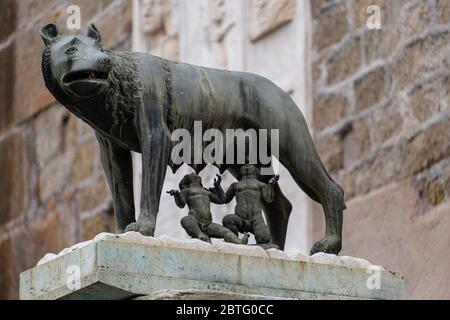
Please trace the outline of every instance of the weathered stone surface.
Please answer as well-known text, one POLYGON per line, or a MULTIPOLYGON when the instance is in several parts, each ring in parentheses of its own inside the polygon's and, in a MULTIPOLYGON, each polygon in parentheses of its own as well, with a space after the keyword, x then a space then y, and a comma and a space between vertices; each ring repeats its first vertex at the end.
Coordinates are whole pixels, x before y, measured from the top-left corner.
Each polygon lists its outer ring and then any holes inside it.
POLYGON ((277 259, 285 259, 289 260, 300 261, 309 262, 310 258, 309 256, 299 251, 284 251, 286 252, 276 249, 268 249, 270 250, 266 250, 267 255, 272 258, 277 259))
POLYGON ((289 258, 287 259, 291 259, 295 261, 300 261, 309 262, 310 260, 310 259, 309 255, 306 254, 299 251, 288 251, 284 254, 289 258))
POLYGON ((348 103, 347 98, 341 95, 319 95, 315 100, 313 108, 313 121, 315 129, 319 131, 330 125, 335 123, 342 119, 346 115, 347 105, 348 103))
POLYGON ((277 29, 292 20, 295 12, 295 0, 252 0, 250 3, 250 38, 253 42, 257 40, 269 33, 277 29))
MULTIPOLYGON (((260 295, 255 295, 236 293, 226 292, 222 292, 210 290, 175 290, 160 290, 153 293, 149 295, 140 296, 136 298, 133 298, 133 300, 268 300, 278 300, 281 298, 277 297, 260 295)), ((291 299, 285 298, 289 301, 291 299)))
POLYGON ((356 108, 357 111, 361 111, 368 108, 376 103, 382 99, 385 91, 386 81, 386 73, 384 68, 378 68, 371 71, 363 76, 355 82, 356 108))
POLYGON ((42 169, 49 160, 59 155, 65 151, 66 143, 74 143, 74 141, 65 141, 65 132, 68 119, 68 112, 59 105, 56 105, 38 115, 34 123, 35 137, 35 147, 38 164, 42 169))
POLYGON ((407 45, 402 51, 398 59, 394 65, 394 73, 397 80, 399 86, 404 86, 413 81, 419 74, 420 61, 421 53, 422 41, 416 41, 407 45))
POLYGON ((20 28, 26 25, 30 24, 30 22, 36 19, 46 11, 50 9, 51 6, 55 6, 55 0, 35 0, 33 1, 15 1, 17 7, 16 10, 18 11, 17 16, 17 23, 16 27, 20 28))
POLYGON ((98 145, 96 141, 92 139, 87 141, 83 144, 79 145, 74 156, 74 163, 69 170, 70 176, 69 180, 72 185, 75 185, 83 180, 91 176, 93 172, 95 163, 95 158, 99 158, 101 156, 99 155, 100 151, 98 145))
POLYGON ((0 2, 0 43, 2 42, 15 31, 17 20, 17 1, 13 0, 4 0, 0 2))
POLYGON ((342 183, 344 187, 345 193, 348 197, 347 199, 350 199, 356 195, 363 195, 373 190, 396 180, 400 178, 404 163, 398 160, 402 158, 403 154, 403 150, 401 147, 393 146, 378 148, 375 158, 372 153, 367 159, 358 159, 359 163, 355 166, 351 166, 353 162, 351 157, 346 158, 345 167, 350 169, 340 174, 338 181, 342 183))
POLYGON ((364 51, 365 61, 367 65, 378 59, 383 60, 387 58, 393 54, 400 42, 400 32, 396 26, 388 25, 383 25, 383 28, 380 30, 367 30, 364 34, 364 51))
POLYGON ((327 62, 327 78, 328 84, 334 84, 345 79, 359 69, 361 65, 361 38, 358 36, 356 36, 347 41, 327 62))
POLYGON ((87 186, 83 188, 77 193, 76 198, 77 209, 81 212, 91 210, 104 203, 111 198, 110 192, 108 187, 106 179, 102 176, 97 179, 87 186))
POLYGON ((419 34, 424 31, 428 24, 430 23, 431 19, 430 13, 431 9, 429 3, 425 1, 421 1, 406 10, 405 21, 406 23, 404 27, 404 36, 408 37, 419 34))
POLYGON ((320 264, 337 265, 339 266, 343 264, 342 263, 337 255, 328 254, 321 252, 320 252, 311 256, 310 259, 311 262, 320 264))
POLYGON ((39 191, 40 199, 44 204, 53 197, 62 193, 67 186, 69 176, 72 166, 73 168, 74 153, 65 153, 60 156, 54 159, 50 162, 43 168, 40 170, 39 181, 39 191))
MULTIPOLYGON (((91 21, 99 12, 103 12, 109 10, 109 6, 113 3, 113 0, 99 0, 95 1, 85 0, 72 0, 70 4, 77 5, 80 7, 82 14, 82 18, 84 22, 83 24, 87 25, 89 21, 91 21)), ((126 17, 121 16, 120 15, 121 19, 126 17)), ((117 20, 116 18, 116 22, 118 22, 117 20)))
POLYGON ((10 44, 3 48, 0 52, 0 67, 2 71, 3 75, 0 79, 0 95, 3 99, 0 99, 0 130, 3 130, 14 122, 14 103, 13 88, 15 81, 14 73, 15 55, 15 42, 11 42, 10 44))
POLYGON ((438 23, 442 24, 446 23, 450 21, 450 4, 448 1, 444 0, 437 0, 437 4, 436 11, 438 23))
POLYGON ((179 61, 180 42, 179 37, 179 4, 178 0, 157 1, 139 0, 139 4, 138 14, 134 16, 133 23, 133 32, 140 39, 133 44, 141 50, 170 60, 179 61))
POLYGON ((340 256, 339 258, 342 264, 342 265, 353 268, 361 268, 365 269, 371 267, 372 265, 370 262, 364 259, 347 256, 340 256))
POLYGON ((351 189, 347 190, 351 193, 356 194, 365 194, 371 191, 374 187, 373 181, 373 177, 371 176, 375 175, 370 171, 376 166, 369 166, 367 167, 361 168, 355 172, 350 172, 351 178, 349 178, 353 180, 352 186, 353 190, 351 189))
POLYGON ((338 180, 340 184, 345 191, 345 199, 346 203, 347 201, 355 196, 355 194, 360 192, 360 190, 355 188, 355 179, 353 174, 349 171, 345 172, 344 172, 340 175, 338 180))
POLYGON ((354 121, 349 127, 344 137, 344 146, 343 163, 343 167, 351 167, 351 164, 361 159, 368 155, 371 149, 371 143, 370 139, 368 122, 367 118, 362 118, 354 121))
POLYGON ((17 61, 13 75, 13 79, 15 79, 13 91, 14 97, 14 111, 15 115, 14 119, 15 123, 19 122, 31 116, 44 108, 54 102, 54 99, 43 84, 42 79, 41 63, 42 43, 42 39, 36 36, 36 29, 24 29, 16 35, 15 43, 16 49, 15 60, 17 61), (19 81, 19 79, 28 79, 28 81, 19 81))
POLYGON ((14 289, 18 288, 16 275, 15 271, 21 267, 16 265, 13 259, 12 246, 12 238, 4 238, 0 243, 0 260, 2 263, 2 272, 0 272, 0 296, 5 299, 8 298, 12 298, 14 295, 14 289))
POLYGON ((283 298, 334 299, 352 298, 373 299, 396 299, 402 297, 403 277, 380 270, 381 283, 386 285, 379 290, 367 289, 367 270, 359 267, 345 267, 336 255, 320 254, 315 256, 319 263, 299 261, 289 259, 271 258, 267 255, 254 255, 246 246, 226 244, 218 250, 199 250, 195 244, 177 244, 165 245, 163 241, 157 241, 134 233, 121 235, 102 234, 89 241, 71 247, 62 251, 57 257, 52 256, 38 266, 21 274, 21 299, 81 299, 88 298, 107 299, 130 298, 137 295, 143 295, 164 298, 172 295, 162 295, 163 290, 200 293, 206 291, 214 297, 214 293, 228 295, 243 295, 253 299, 255 296, 283 298), (73 291, 66 285, 67 277, 66 268, 78 264, 81 272, 81 288, 73 291), (127 240, 127 236, 143 238, 135 242, 127 240), (223 252, 225 246, 231 247, 233 251, 223 252))
MULTIPOLYGON (((441 213, 447 208, 450 186, 450 174, 445 174, 448 170, 449 144, 449 132, 448 119, 450 87, 447 76, 450 64, 450 34, 446 27, 450 17, 449 1, 426 1, 348 0, 332 2, 316 0, 311 2, 314 22, 314 33, 318 32, 317 26, 328 18, 321 10, 339 3, 348 6, 352 21, 342 38, 345 42, 360 36, 362 52, 359 69, 347 67, 354 64, 356 54, 349 50, 338 59, 346 44, 341 42, 335 46, 319 49, 314 43, 313 62, 314 92, 343 95, 349 98, 348 113, 343 123, 340 119, 323 125, 314 114, 314 127, 320 152, 328 168, 340 168, 333 172, 333 177, 344 187, 347 205, 344 240, 346 235, 350 236, 343 246, 355 251, 347 251, 344 247, 344 253, 370 258, 383 256, 387 259, 393 258, 391 268, 403 269, 407 263, 414 276, 408 290, 408 297, 431 297, 442 298, 442 292, 448 292, 449 283, 444 275, 445 268, 449 268, 449 255, 438 253, 432 244, 447 240, 447 234, 440 233, 446 228, 434 224, 443 223, 441 213), (360 122, 358 135, 354 127, 343 134, 344 148, 340 147, 339 138, 322 140, 325 133, 333 132, 339 127, 356 119, 367 120, 360 122), (369 30, 366 25, 368 5, 378 5, 381 10, 381 30, 369 30), (410 194, 408 188, 399 187, 385 188, 396 181, 415 182, 415 187, 410 194), (427 259, 426 265, 433 271, 433 264, 439 265, 437 274, 426 272, 421 259, 427 259), (372 215, 370 222, 360 223, 364 214, 372 215), (364 243, 362 249, 357 242, 373 235, 377 235, 364 243), (361 202, 354 208, 348 207, 354 198, 361 202), (431 252, 421 255, 424 249, 435 253, 440 258, 433 258, 431 252), (340 61, 334 69, 330 68, 332 60, 340 61), (361 148, 367 151, 360 156, 361 148), (369 200, 376 196, 378 200, 369 200)), ((323 221, 314 221, 314 225, 322 228, 323 221)), ((319 239, 323 230, 314 237, 319 239)))
POLYGON ((111 210, 101 211, 93 215, 88 217, 82 218, 81 223, 83 232, 82 239, 90 239, 101 232, 115 232, 116 228, 115 224, 115 220, 112 208, 111 210))
POLYGON ((2 278, 0 289, 0 294, 3 298, 14 299, 18 299, 19 287, 19 273, 35 265, 40 258, 44 256, 47 250, 57 252, 63 248, 77 241, 75 233, 77 224, 75 214, 68 207, 62 206, 59 208, 50 212, 47 216, 34 219, 27 225, 22 226, 18 229, 6 239, 0 243, 0 255, 2 272, 0 273, 2 278))
POLYGON ((419 38, 412 42, 407 44, 400 54, 397 60, 394 64, 394 74, 398 81, 397 85, 400 88, 414 82, 427 74, 441 69, 443 65, 449 65, 449 61, 450 57, 448 57, 450 33, 446 31, 435 33, 431 33, 423 38, 419 38))
POLYGON ((429 181, 426 185, 426 195, 428 202, 432 205, 437 205, 443 201, 445 197, 445 193, 444 186, 436 179, 429 181))
POLYGON ((370 175, 371 177, 370 181, 372 189, 378 188, 390 182, 397 180, 401 175, 401 171, 403 167, 404 163, 398 160, 402 158, 402 148, 396 145, 397 146, 389 146, 377 151, 377 156, 373 162, 369 162, 365 169, 366 176, 370 175))
POLYGON ((312 65, 312 73, 313 83, 317 84, 318 81, 320 81, 323 75, 322 65, 323 61, 321 60, 316 60, 312 65))
POLYGON ((432 165, 442 159, 450 155, 450 126, 448 121, 444 121, 420 132, 409 141, 407 143, 405 147, 403 168, 402 173, 405 175, 416 173, 432 165))
POLYGON ((316 16, 319 14, 319 13, 322 6, 327 3, 331 1, 329 0, 311 0, 310 3, 312 11, 315 17, 316 16))
MULTIPOLYGON (((402 51, 399 30, 404 31, 404 26, 394 19, 386 19, 388 12, 398 16, 406 7, 411 12, 420 7, 429 8, 430 2, 421 7, 422 2, 389 3, 385 1, 352 1, 351 5, 354 16, 355 28, 349 31, 346 37, 350 40, 361 36, 361 32, 357 31, 356 27, 365 27, 367 6, 373 4, 380 6, 382 13, 382 30, 364 30, 362 35, 363 61, 366 65, 376 61, 377 67, 354 81, 354 91, 341 84, 353 76, 353 72, 343 72, 344 77, 338 77, 339 87, 335 94, 344 95, 351 98, 355 97, 354 110, 351 101, 349 111, 360 120, 344 135, 343 160, 340 155, 339 139, 328 140, 328 146, 322 141, 323 137, 318 141, 319 147, 327 162, 337 162, 327 164, 327 167, 352 168, 352 172, 342 176, 346 185, 347 194, 357 193, 362 194, 395 180, 399 176, 405 177, 421 170, 414 167, 427 168, 445 157, 446 143, 440 147, 432 141, 439 138, 431 138, 431 144, 424 147, 430 151, 416 157, 416 151, 410 152, 410 148, 418 150, 423 147, 414 147, 415 143, 425 143, 426 138, 415 138, 426 134, 427 129, 413 135, 418 125, 445 112, 447 105, 449 87, 445 77, 431 77, 427 82, 423 81, 423 76, 438 72, 448 65, 448 32, 444 31, 431 32, 423 37, 406 44, 402 51), (374 156, 368 163, 363 163, 355 167, 356 162, 369 155, 374 156), (399 161, 394 157, 406 158, 405 166, 398 165, 399 161), (422 166, 416 163, 423 161, 428 162, 427 158, 437 158, 422 166), (381 147, 388 140, 396 146, 381 147), (389 64, 388 56, 393 56, 393 66, 389 64), (378 177, 371 177, 370 172, 376 172, 378 177), (383 106, 379 106, 385 99, 389 99, 383 106), (407 87, 406 94, 399 92, 407 87), (367 113, 360 119, 360 112, 367 113), (366 110, 378 105, 376 109, 366 110)), ((321 70, 325 65, 330 79, 330 61, 339 56, 345 45, 336 52, 317 52, 315 70, 321 70), (323 64, 322 57, 329 55, 328 59, 323 64)), ((334 92, 334 82, 328 79, 328 85, 321 81, 315 83, 320 92, 334 92)), ((316 120, 313 123, 318 130, 329 129, 341 120, 335 120, 326 125, 316 120)), ((355 61, 351 54, 342 54, 342 63, 338 64, 348 66, 349 61, 355 61)), ((314 19, 325 19, 319 12, 314 19)), ((319 2, 316 9, 322 6, 324 2, 319 2)), ((418 28, 413 36, 422 32, 418 28)), ((314 119, 319 119, 319 111, 316 115, 314 119)))
POLYGON ((244 254, 249 256, 262 257, 268 257, 268 256, 265 250, 260 247, 255 245, 256 246, 242 245, 224 242, 219 242, 213 245, 220 253, 227 254, 244 254))
POLYGON ((367 156, 371 150, 371 140, 369 130, 369 123, 367 118, 362 118, 353 122, 353 130, 355 135, 356 149, 356 157, 359 158, 367 156))
POLYGON ((56 254, 52 253, 46 253, 44 257, 37 262, 36 266, 39 266, 40 265, 48 262, 55 259, 57 256, 56 254))
POLYGON ((387 105, 376 110, 371 118, 372 120, 372 138, 373 144, 378 145, 383 143, 390 138, 401 132, 403 123, 403 117, 399 110, 399 106, 397 102, 392 102, 387 105))
POLYGON ((342 3, 327 7, 320 12, 321 18, 315 21, 314 45, 319 50, 336 43, 340 41, 344 35, 348 30, 348 22, 347 13, 348 15, 347 7, 345 3, 342 3))
POLYGON ((317 149, 322 160, 327 169, 332 172, 343 168, 344 154, 344 145, 343 140, 341 134, 337 133, 323 137, 316 141, 317 149))
POLYGON ((442 107, 442 101, 440 95, 439 88, 439 83, 434 83, 424 86, 420 86, 414 89, 409 98, 409 102, 411 110, 412 115, 415 122, 420 122, 424 121, 440 110, 442 107))
POLYGON ((29 184, 27 177, 28 171, 24 170, 24 166, 29 165, 25 161, 27 148, 23 134, 19 133, 12 133, 0 141, 0 148, 2 155, 0 158, 0 171, 2 175, 0 179, 0 193, 2 197, 0 203, 0 226, 19 216, 26 205, 27 196, 29 184))
POLYGON ((447 194, 450 194, 450 168, 447 168, 443 175, 443 180, 445 188, 447 192, 447 194))
POLYGON ((448 271, 450 267, 450 255, 447 249, 450 237, 447 231, 450 227, 449 203, 443 203, 425 214, 421 213, 421 206, 418 192, 410 184, 410 180, 400 183, 394 183, 382 188, 367 195, 358 197, 347 202, 346 219, 343 237, 346 239, 342 254, 356 256, 376 262, 391 270, 400 270, 407 276, 406 287, 406 297, 410 299, 450 299, 448 271), (355 232, 355 230, 364 230, 364 232, 355 232))
POLYGON ((117 2, 111 6, 111 8, 107 11, 95 21, 97 28, 102 31, 105 36, 104 43, 105 48, 113 48, 120 44, 121 42, 126 41, 131 33, 132 17, 132 7, 128 1, 120 1, 122 2, 117 2), (121 17, 118 21, 117 17, 121 17))
POLYGON ((166 235, 162 235, 162 236, 155 238, 160 241, 162 245, 170 247, 182 248, 187 249, 192 249, 204 251, 213 251, 217 252, 218 248, 215 246, 211 244, 205 242, 198 239, 180 239, 167 236, 166 235))
POLYGON ((67 254, 81 249, 93 243, 105 240, 113 240, 120 239, 124 241, 131 241, 137 243, 141 243, 150 244, 155 243, 159 245, 162 243, 155 238, 151 237, 145 237, 140 234, 136 232, 128 232, 120 235, 106 232, 102 232, 94 235, 92 239, 86 240, 63 249, 57 254, 52 253, 48 253, 41 259, 37 262, 36 266, 44 264, 67 254))

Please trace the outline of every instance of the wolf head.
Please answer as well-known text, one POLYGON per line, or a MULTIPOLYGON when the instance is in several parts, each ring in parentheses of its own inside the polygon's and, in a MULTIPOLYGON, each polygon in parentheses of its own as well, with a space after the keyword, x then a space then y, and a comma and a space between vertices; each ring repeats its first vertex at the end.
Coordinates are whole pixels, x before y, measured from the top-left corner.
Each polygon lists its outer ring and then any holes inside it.
POLYGON ((41 29, 40 33, 46 46, 44 54, 48 54, 47 66, 52 82, 56 82, 57 86, 63 90, 66 94, 75 98, 87 98, 98 94, 108 89, 108 75, 111 69, 111 59, 108 53, 103 50, 102 36, 93 23, 89 27, 86 36, 80 35, 62 35, 54 24, 48 24, 41 29))

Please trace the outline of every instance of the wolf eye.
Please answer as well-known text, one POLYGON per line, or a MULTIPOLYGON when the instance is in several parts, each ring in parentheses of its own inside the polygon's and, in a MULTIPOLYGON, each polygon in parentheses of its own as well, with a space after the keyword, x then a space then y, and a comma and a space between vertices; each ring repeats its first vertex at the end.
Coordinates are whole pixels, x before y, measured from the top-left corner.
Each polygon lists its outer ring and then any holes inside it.
POLYGON ((73 47, 68 48, 65 52, 65 53, 69 55, 76 53, 78 51, 77 48, 73 47))

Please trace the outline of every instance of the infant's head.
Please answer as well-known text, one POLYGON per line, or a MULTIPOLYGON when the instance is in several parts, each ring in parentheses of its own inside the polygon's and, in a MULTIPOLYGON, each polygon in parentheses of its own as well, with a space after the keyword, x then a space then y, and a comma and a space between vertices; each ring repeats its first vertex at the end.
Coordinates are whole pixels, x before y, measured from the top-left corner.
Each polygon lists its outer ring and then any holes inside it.
POLYGON ((185 175, 179 184, 179 189, 181 190, 187 188, 188 188, 193 185, 203 186, 202 185, 202 181, 200 176, 195 173, 191 173, 186 175, 185 175))
POLYGON ((256 176, 259 174, 259 170, 255 165, 249 164, 245 164, 247 165, 242 166, 240 170, 241 177, 242 176, 248 176, 252 175, 256 176))

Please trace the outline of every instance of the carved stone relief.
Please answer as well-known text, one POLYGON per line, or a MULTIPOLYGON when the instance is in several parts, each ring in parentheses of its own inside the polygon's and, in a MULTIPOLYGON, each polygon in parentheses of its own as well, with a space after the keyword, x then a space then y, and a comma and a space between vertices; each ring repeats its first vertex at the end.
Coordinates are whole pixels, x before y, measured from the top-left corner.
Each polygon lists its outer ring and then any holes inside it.
POLYGON ((177 19, 175 16, 178 2, 177 0, 140 0, 140 13, 141 29, 143 41, 146 41, 147 52, 172 60, 178 60, 179 56, 178 34, 177 19))
POLYGON ((295 12, 295 0, 251 0, 250 13, 250 40, 255 42, 267 34, 279 28, 293 19, 295 12))
POLYGON ((216 67, 223 68, 228 68, 228 61, 227 52, 224 40, 235 25, 235 21, 228 20, 226 9, 226 4, 225 0, 209 0, 208 3, 207 11, 210 21, 207 32, 210 42, 213 48, 213 53, 217 58, 217 63, 216 67))

